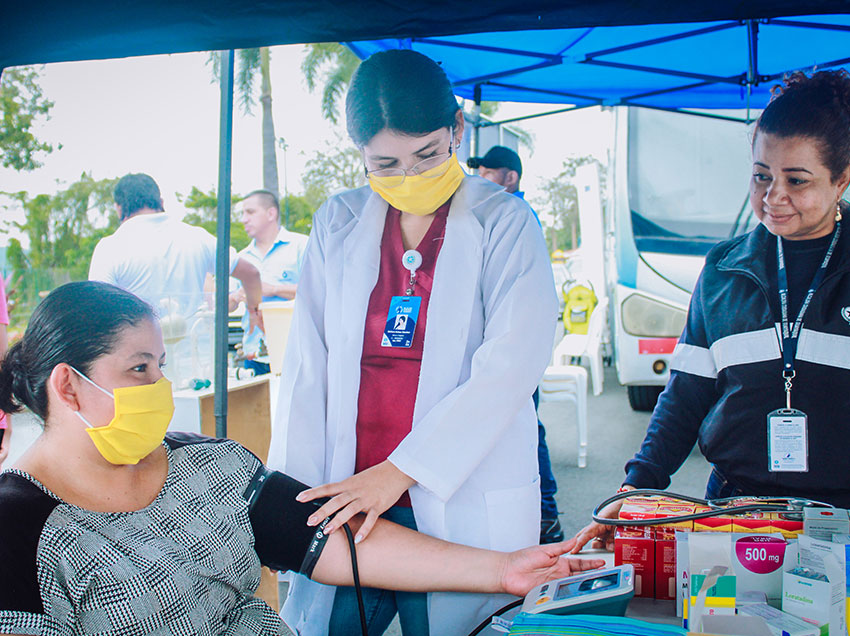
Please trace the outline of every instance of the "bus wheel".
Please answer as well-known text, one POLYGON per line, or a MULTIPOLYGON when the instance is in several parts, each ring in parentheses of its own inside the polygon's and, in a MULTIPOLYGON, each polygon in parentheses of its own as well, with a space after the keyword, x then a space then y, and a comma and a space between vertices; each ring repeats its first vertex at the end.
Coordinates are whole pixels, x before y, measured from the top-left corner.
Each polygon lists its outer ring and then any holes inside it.
POLYGON ((627 388, 630 407, 636 411, 652 411, 656 404, 658 397, 663 389, 661 386, 639 386, 629 385, 627 388))

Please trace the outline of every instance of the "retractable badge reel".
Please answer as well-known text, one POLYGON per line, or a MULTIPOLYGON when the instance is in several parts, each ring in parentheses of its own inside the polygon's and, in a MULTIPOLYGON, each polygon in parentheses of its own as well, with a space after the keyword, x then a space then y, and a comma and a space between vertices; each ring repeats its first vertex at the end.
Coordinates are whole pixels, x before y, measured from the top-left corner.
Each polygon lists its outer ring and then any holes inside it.
POLYGON ((414 295, 416 280, 416 272, 422 264, 422 256, 417 250, 406 250, 402 257, 402 266, 410 272, 409 282, 404 296, 392 296, 384 331, 382 335, 381 347, 411 348, 421 304, 421 297, 414 295))

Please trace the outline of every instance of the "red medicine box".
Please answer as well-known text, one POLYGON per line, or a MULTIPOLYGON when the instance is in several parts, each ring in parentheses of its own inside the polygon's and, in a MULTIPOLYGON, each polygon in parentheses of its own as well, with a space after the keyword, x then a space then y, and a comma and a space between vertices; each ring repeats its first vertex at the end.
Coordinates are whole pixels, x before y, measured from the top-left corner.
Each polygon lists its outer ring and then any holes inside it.
MULTIPOLYGON (((634 520, 655 519, 659 516, 657 512, 658 506, 657 500, 640 497, 629 497, 624 502, 619 512, 619 519, 624 520, 634 520)), ((650 526, 628 526, 624 529, 638 531, 647 530, 650 537, 654 537, 654 529, 650 526)))
POLYGON ((635 572, 634 581, 635 596, 647 598, 655 598, 655 542, 652 531, 647 528, 619 528, 615 534, 615 565, 632 564, 635 572))
POLYGON ((658 529, 656 533, 655 550, 655 598, 659 600, 676 600, 676 547, 675 532, 671 530, 664 530, 658 529))

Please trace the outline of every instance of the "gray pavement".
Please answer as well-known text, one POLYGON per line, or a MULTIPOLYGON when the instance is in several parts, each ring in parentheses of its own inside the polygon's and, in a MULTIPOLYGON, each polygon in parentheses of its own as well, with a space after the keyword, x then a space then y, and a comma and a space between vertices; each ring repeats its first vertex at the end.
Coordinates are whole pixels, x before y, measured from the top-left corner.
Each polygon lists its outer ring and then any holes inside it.
MULTIPOLYGON (((647 429, 650 414, 632 411, 628 404, 627 389, 618 383, 615 368, 605 368, 604 391, 598 396, 588 395, 588 447, 587 468, 577 468, 577 429, 574 405, 567 402, 549 402, 541 404, 539 414, 547 432, 547 441, 558 487, 556 498, 561 514, 561 522, 567 536, 571 536, 588 522, 591 511, 597 503, 612 495, 621 484, 624 477, 623 467, 638 449, 647 429)), ((701 497, 711 468, 696 447, 681 469, 674 475, 670 490, 701 497)))

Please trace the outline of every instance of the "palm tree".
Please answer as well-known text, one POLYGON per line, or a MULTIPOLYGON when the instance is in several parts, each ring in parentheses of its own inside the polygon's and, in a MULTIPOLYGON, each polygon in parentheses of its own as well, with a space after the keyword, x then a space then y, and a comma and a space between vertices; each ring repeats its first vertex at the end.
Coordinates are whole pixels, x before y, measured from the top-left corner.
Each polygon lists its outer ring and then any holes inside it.
POLYGON ((319 81, 320 73, 323 79, 322 100, 322 116, 335 124, 339 123, 339 113, 338 102, 347 89, 353 74, 360 63, 359 58, 348 48, 338 43, 315 43, 306 45, 307 52, 301 66, 309 90, 314 91, 319 81))
MULTIPOLYGON (((258 74, 260 77, 260 100, 262 111, 262 145, 263 189, 279 194, 279 182, 276 155, 276 139, 273 120, 270 72, 270 51, 268 47, 237 50, 237 71, 234 79, 241 109, 246 114, 250 115, 255 104, 254 87, 258 74)), ((220 77, 220 55, 213 51, 208 62, 212 61, 215 81, 220 77)))

